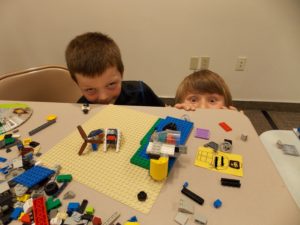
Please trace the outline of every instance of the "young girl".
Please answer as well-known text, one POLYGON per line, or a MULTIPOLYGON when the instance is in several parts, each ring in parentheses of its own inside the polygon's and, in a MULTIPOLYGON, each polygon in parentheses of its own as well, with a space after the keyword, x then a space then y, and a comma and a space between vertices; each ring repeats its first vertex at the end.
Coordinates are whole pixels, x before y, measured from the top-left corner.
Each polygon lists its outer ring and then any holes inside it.
POLYGON ((232 97, 228 87, 223 79, 217 74, 209 70, 200 70, 189 75, 181 82, 177 89, 175 100, 175 107, 179 109, 183 109, 187 111, 193 111, 198 108, 205 109, 229 109, 236 110, 236 108, 232 106, 232 97))

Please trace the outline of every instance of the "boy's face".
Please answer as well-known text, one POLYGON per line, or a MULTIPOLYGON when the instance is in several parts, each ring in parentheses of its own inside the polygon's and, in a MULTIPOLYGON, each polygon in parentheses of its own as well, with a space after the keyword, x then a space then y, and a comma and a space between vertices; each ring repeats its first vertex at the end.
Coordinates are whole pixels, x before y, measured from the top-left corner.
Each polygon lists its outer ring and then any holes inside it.
POLYGON ((110 67, 103 73, 98 76, 92 77, 85 76, 82 74, 75 74, 76 79, 79 87, 81 91, 84 96, 89 102, 101 104, 114 104, 116 100, 119 96, 121 91, 122 76, 116 67, 110 67))
POLYGON ((205 93, 201 94, 189 93, 185 98, 183 103, 186 104, 190 105, 196 108, 205 109, 220 109, 225 106, 225 101, 224 96, 217 94, 205 93))

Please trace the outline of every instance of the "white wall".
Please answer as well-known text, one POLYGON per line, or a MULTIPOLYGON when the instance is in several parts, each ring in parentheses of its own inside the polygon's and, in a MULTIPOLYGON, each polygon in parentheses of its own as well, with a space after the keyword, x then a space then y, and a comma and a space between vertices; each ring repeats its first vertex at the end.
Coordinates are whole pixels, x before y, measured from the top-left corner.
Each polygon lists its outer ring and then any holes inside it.
POLYGON ((100 31, 108 34, 117 42, 121 49, 125 66, 125 79, 138 79, 143 80, 151 86, 159 96, 173 97, 177 86, 184 76, 190 73, 189 68, 189 61, 191 56, 211 56, 210 69, 222 75, 230 87, 235 100, 249 100, 283 102, 300 102, 300 0, 205 0, 96 0, 53 0, 49 1, 31 0, 0 0, 0 74, 16 71, 40 65, 51 64, 65 65, 64 56, 64 51, 67 44, 74 36, 89 31, 100 31), (246 70, 242 72, 234 71, 237 56, 244 56, 248 58, 246 70))

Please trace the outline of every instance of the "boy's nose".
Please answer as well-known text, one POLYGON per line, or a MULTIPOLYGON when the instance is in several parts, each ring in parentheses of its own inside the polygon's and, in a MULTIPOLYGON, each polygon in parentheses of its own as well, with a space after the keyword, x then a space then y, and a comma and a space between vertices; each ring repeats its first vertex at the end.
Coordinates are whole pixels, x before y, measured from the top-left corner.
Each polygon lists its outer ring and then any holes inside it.
POLYGON ((98 96, 98 102, 100 103, 107 104, 108 98, 109 96, 105 93, 99 93, 98 96))
POLYGON ((207 109, 208 107, 208 105, 206 101, 201 101, 198 106, 198 108, 203 109, 207 109))

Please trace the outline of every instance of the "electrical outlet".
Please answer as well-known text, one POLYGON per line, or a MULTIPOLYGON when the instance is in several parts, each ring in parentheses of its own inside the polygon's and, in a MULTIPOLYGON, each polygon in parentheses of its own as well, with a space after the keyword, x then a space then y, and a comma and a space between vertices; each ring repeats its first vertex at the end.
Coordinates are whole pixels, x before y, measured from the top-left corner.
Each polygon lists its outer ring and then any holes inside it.
POLYGON ((206 56, 205 57, 201 57, 201 62, 200 69, 208 69, 209 68, 210 58, 211 57, 206 56))
POLYGON ((246 67, 247 58, 245 57, 238 57, 235 69, 237 71, 244 71, 246 67))
POLYGON ((192 70, 196 71, 198 68, 199 61, 199 57, 197 56, 193 56, 192 58, 191 56, 190 63, 190 70, 192 70))

